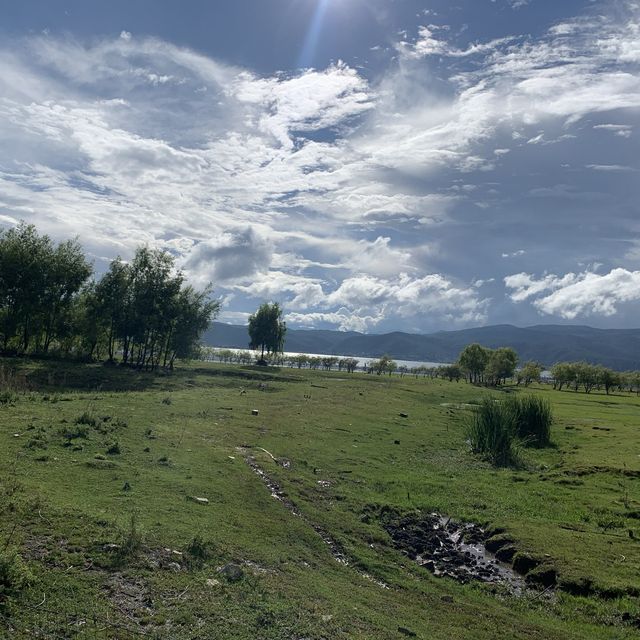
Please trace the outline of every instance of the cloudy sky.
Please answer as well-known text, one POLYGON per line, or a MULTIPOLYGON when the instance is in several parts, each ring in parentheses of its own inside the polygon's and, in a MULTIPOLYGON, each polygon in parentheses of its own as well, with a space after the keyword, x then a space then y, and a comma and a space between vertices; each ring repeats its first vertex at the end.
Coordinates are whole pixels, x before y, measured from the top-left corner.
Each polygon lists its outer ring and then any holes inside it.
POLYGON ((349 329, 376 333, 394 330, 421 332, 507 322, 519 325, 570 322, 605 327, 638 327, 640 307, 640 2, 617 0, 241 0, 230 2, 155 0, 23 0, 4 3, 0 36, 0 224, 6 227, 24 219, 58 240, 78 235, 100 274, 116 254, 128 259, 141 243, 171 251, 189 279, 201 286, 211 281, 224 303, 223 320, 240 324, 265 299, 283 303, 290 326, 349 329))

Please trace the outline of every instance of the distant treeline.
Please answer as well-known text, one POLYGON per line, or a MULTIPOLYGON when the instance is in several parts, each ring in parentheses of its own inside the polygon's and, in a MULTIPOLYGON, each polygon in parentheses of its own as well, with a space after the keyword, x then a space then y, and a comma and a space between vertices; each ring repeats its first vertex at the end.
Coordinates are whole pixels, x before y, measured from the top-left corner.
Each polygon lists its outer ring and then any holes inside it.
POLYGON ((600 365, 594 365, 584 362, 562 362, 554 365, 550 370, 554 388, 560 390, 564 387, 571 388, 576 392, 582 388, 585 393, 589 393, 595 388, 599 390, 604 389, 608 395, 611 390, 616 390, 640 393, 640 371, 617 372, 600 365))
MULTIPOLYGON (((293 368, 330 371, 335 370, 351 373, 357 370, 379 375, 396 373, 401 376, 410 375, 445 379, 458 382, 464 379, 473 384, 496 386, 509 382, 527 387, 534 382, 541 382, 544 369, 543 365, 531 360, 518 367, 518 355, 512 348, 506 347, 490 349, 475 343, 463 348, 456 363, 433 366, 422 365, 413 367, 398 364, 388 355, 375 359, 361 361, 352 357, 320 356, 301 354, 271 354, 267 356, 269 364, 276 366, 285 366, 293 368)), ((551 368, 551 378, 547 378, 556 389, 571 388, 576 391, 582 389, 588 393, 594 389, 615 390, 640 393, 640 371, 626 372, 617 372, 600 365, 579 362, 575 363, 558 363, 551 368)), ((204 347, 201 352, 203 359, 247 365, 255 363, 256 357, 252 351, 204 347)))
POLYGON ((210 300, 210 288, 200 292, 185 284, 183 275, 175 269, 174 258, 166 252, 139 247, 132 262, 124 262, 119 257, 112 261, 108 270, 98 281, 93 278, 93 269, 76 239, 55 244, 47 235, 39 235, 34 225, 22 224, 0 232, 0 346, 4 354, 30 354, 105 360, 147 369, 171 368, 176 358, 186 358, 195 355, 201 335, 218 312, 219 302, 210 300))

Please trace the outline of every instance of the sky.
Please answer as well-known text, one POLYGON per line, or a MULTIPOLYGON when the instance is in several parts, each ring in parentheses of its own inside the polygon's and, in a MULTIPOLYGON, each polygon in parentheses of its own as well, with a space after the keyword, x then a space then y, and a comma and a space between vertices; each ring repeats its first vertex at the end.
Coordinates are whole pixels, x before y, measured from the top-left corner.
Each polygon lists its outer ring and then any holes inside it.
POLYGON ((640 298, 640 2, 623 0, 251 0, 218 1, 124 0, 0 0, 0 226, 7 228, 24 220, 58 241, 77 236, 100 275, 117 255, 129 260, 140 244, 170 251, 188 280, 200 288, 210 283, 223 304, 220 320, 240 325, 265 299, 282 303, 289 326, 381 333, 398 330, 420 333, 491 324, 567 323, 619 328, 639 326, 640 298))

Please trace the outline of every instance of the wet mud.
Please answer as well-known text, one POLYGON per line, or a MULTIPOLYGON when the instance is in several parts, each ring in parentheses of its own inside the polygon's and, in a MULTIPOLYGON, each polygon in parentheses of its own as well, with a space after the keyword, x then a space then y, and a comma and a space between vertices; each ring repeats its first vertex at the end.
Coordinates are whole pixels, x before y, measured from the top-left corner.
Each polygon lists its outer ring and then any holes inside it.
MULTIPOLYGON (((378 515, 382 526, 391 538, 393 546, 437 577, 449 577, 463 584, 473 581, 505 585, 514 592, 520 592, 526 587, 522 576, 488 550, 485 545, 488 535, 482 528, 475 524, 457 522, 440 514, 415 512, 404 514, 382 509, 378 515)), ((512 559, 504 557, 505 562, 512 559)))

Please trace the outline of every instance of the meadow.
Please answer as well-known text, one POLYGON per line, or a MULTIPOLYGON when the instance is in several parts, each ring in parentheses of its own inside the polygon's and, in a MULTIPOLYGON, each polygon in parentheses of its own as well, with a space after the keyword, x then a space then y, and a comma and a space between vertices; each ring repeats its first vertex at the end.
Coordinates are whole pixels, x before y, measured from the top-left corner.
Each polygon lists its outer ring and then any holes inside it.
POLYGON ((5 359, 3 376, 8 388, 0 399, 0 603, 0 638, 104 637, 293 639, 484 638, 636 638, 640 624, 640 399, 634 395, 555 391, 546 385, 498 390, 436 379, 202 363, 183 365, 170 374, 143 373, 117 367, 5 359), (522 586, 437 577, 394 543, 385 522, 432 513, 483 527, 489 545, 523 573, 522 586), (471 452, 466 430, 470 412, 486 395, 536 393, 550 400, 554 416, 550 447, 526 449, 519 467, 495 467, 471 452))

